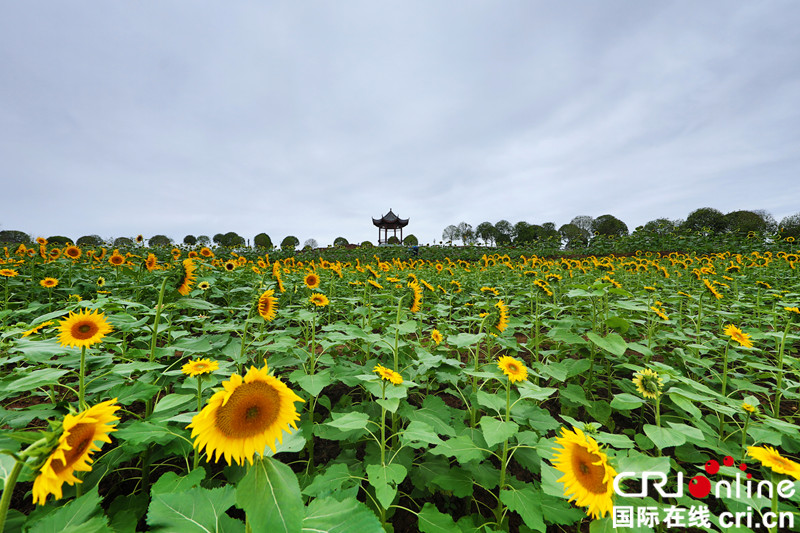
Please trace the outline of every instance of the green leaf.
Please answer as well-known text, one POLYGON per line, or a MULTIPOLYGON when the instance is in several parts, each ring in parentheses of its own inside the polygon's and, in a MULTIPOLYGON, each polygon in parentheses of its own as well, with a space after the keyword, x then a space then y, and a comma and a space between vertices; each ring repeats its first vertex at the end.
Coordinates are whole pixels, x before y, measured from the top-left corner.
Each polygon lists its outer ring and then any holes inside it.
POLYGON ((464 498, 472 495, 473 491, 473 484, 474 478, 470 474, 458 467, 454 468, 450 468, 434 476, 430 483, 434 486, 453 493, 456 498, 464 498))
POLYGON ((491 394, 481 390, 477 391, 477 398, 479 405, 493 410, 499 414, 505 413, 506 403, 505 395, 495 394, 491 394))
POLYGON ((545 532, 546 528, 543 519, 543 514, 540 501, 541 491, 534 489, 532 485, 527 485, 520 490, 512 489, 505 489, 500 492, 500 499, 507 508, 518 513, 522 518, 526 526, 537 531, 545 532))
POLYGON ((168 394, 160 399, 153 410, 153 415, 158 414, 162 415, 166 412, 169 414, 173 414, 173 412, 182 410, 190 405, 196 406, 197 402, 197 398, 196 394, 168 394))
POLYGON ((306 392, 315 397, 319 395, 323 388, 329 385, 332 381, 331 373, 329 369, 325 369, 312 375, 305 374, 301 371, 294 372, 290 377, 306 392))
POLYGON ((123 424, 114 434, 115 438, 125 441, 133 445, 153 443, 164 445, 179 437, 179 436, 168 429, 164 427, 148 421, 135 421, 128 424, 123 424))
POLYGON ((643 428, 645 433, 659 449, 675 446, 680 446, 686 442, 686 436, 681 432, 676 430, 659 427, 654 425, 646 424, 643 428))
POLYGON ((639 407, 644 403, 644 400, 638 397, 628 393, 622 393, 614 396, 610 404, 613 409, 620 410, 631 410, 639 407))
POLYGON ((362 429, 366 428, 369 421, 369 414, 352 411, 344 414, 338 413, 333 413, 334 420, 325 423, 325 424, 341 430, 349 430, 362 429))
POLYGON ((602 349, 618 356, 623 356, 628 346, 624 339, 616 333, 610 333, 605 337, 601 337, 593 332, 588 332, 587 337, 596 345, 602 349))
POLYGON ((488 447, 491 448, 500 443, 505 441, 518 432, 519 428, 518 424, 511 421, 501 421, 493 417, 487 416, 483 416, 479 423, 483 431, 483 435, 488 447))
POLYGON ((403 466, 397 463, 386 465, 369 465, 366 469, 368 482, 375 488, 376 496, 379 502, 384 509, 388 509, 393 501, 397 491, 397 485, 401 483, 405 478, 407 474, 407 469, 403 466))
POLYGON ((484 334, 457 333, 459 334, 448 336, 447 341, 448 344, 456 347, 457 348, 463 348, 477 344, 484 336, 484 334))
POLYGON ((45 369, 35 370, 31 372, 26 370, 25 376, 6 383, 3 388, 4 392, 10 392, 29 391, 47 385, 57 384, 62 376, 68 373, 68 370, 53 368, 47 368, 45 369))
POLYGON ((332 464, 323 474, 316 475, 311 483, 302 490, 302 493, 310 496, 317 497, 327 496, 335 493, 340 490, 346 483, 354 480, 347 465, 342 463, 332 464))
POLYGON ((35 523, 28 531, 32 533, 103 533, 108 531, 108 524, 100 506, 101 500, 99 496, 97 485, 84 495, 54 511, 35 523))
POLYGON ((389 399, 377 399, 376 403, 384 408, 390 412, 395 413, 399 406, 400 402, 400 398, 391 398, 389 399))
POLYGON ((424 505, 422 509, 418 514, 418 524, 419 530, 423 533, 451 533, 460 531, 452 517, 441 512, 431 503, 429 502, 424 505))
POLYGON ((546 387, 540 387, 528 381, 522 381, 517 384, 517 389, 522 398, 531 399, 539 401, 543 401, 547 399, 555 393, 557 389, 546 387))
POLYGON ((235 497, 236 504, 246 512, 254 533, 294 533, 300 530, 304 515, 304 508, 297 477, 289 467, 272 458, 263 458, 257 460, 249 469, 247 474, 237 485, 235 497))
POLYGON ((437 446, 431 449, 429 453, 436 455, 443 455, 451 457, 455 457, 458 462, 463 464, 473 460, 481 460, 485 457, 486 453, 478 447, 469 435, 463 434, 456 437, 452 438, 437 446))
MULTIPOLYGON (((173 492, 153 495, 147 514, 147 523, 151 529, 167 533, 203 533, 236 531, 237 527, 232 527, 236 521, 226 515, 226 511, 235 503, 236 495, 236 490, 232 485, 209 490, 199 487, 177 493, 173 492)), ((239 531, 244 529, 242 525, 239 531)))
POLYGON ((639 474, 646 471, 655 472, 660 472, 666 474, 670 471, 670 457, 653 457, 645 455, 635 450, 629 450, 627 458, 626 456, 617 456, 618 467, 616 470, 619 472, 633 472, 639 474))
POLYGON ((205 477, 205 471, 203 467, 198 467, 185 476, 180 476, 173 472, 168 472, 162 475, 155 484, 151 487, 151 494, 159 494, 181 492, 186 491, 199 486, 202 481, 205 477))
POLYGON ((400 436, 401 441, 405 444, 415 448, 423 447, 428 444, 439 444, 443 443, 442 439, 436 434, 431 426, 421 421, 412 421, 403 431, 400 436))
POLYGON ((326 498, 318 498, 309 503, 302 524, 303 531, 308 531, 316 533, 347 533, 351 532, 366 533, 383 533, 384 530, 375 514, 360 501, 353 499, 339 501, 331 497, 326 498))

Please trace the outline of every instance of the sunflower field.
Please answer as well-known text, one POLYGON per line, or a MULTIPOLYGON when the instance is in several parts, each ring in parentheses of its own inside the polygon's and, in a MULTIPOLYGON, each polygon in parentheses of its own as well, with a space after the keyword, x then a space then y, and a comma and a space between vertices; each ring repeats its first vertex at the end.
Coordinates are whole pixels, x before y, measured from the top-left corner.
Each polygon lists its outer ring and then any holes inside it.
POLYGON ((305 252, 298 255, 204 247, 107 249, 51 245, 41 238, 37 247, 5 247, 0 254, 0 487, 0 532, 287 532, 704 531, 800 531, 800 361, 800 250, 790 241, 767 249, 738 243, 728 251, 539 256, 524 250, 423 248, 417 257, 400 247, 305 252))

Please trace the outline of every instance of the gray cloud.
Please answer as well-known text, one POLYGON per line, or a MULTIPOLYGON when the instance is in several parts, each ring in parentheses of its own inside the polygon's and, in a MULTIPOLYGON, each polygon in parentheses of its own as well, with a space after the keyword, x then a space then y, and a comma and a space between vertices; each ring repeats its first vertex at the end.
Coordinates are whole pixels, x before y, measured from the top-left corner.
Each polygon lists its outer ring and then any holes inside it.
POLYGON ((245 2, 224 6, 215 2, 81 3, 7 6, 0 24, 0 171, 3 190, 2 227, 40 235, 97 233, 106 236, 165 233, 180 241, 184 235, 235 231, 249 238, 264 230, 276 241, 290 234, 328 244, 339 234, 354 242, 376 238, 370 219, 391 209, 412 221, 407 229, 426 243, 439 238, 446 225, 498 220, 565 223, 577 215, 615 214, 632 228, 658 217, 683 218, 696 207, 712 206, 721 210, 766 209, 779 218, 799 211, 800 81, 800 4, 779 0, 759 3, 695 2, 646 3, 414 2, 281 3, 245 2))

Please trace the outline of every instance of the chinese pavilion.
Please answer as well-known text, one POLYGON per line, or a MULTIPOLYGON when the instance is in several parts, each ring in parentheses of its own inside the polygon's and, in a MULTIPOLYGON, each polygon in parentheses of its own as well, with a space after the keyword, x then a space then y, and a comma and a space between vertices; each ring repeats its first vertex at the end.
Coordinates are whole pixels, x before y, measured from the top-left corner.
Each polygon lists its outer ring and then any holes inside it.
POLYGON ((400 242, 402 243, 403 239, 402 232, 402 228, 408 224, 409 219, 401 219, 396 215, 395 215, 390 208, 389 212, 378 219, 373 218, 372 220, 374 225, 379 228, 378 239, 378 244, 386 244, 388 241, 388 231, 393 229, 393 236, 397 237, 397 230, 400 229, 400 242), (383 230, 383 238, 381 235, 381 230, 383 230))

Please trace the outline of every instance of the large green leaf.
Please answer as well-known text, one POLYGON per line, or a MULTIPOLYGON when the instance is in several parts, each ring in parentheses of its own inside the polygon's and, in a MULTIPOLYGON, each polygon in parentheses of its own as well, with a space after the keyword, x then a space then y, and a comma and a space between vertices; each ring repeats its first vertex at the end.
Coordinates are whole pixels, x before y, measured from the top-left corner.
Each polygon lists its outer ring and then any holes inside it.
POLYGON ((500 499, 507 508, 518 513, 522 518, 526 526, 533 530, 538 531, 545 532, 546 528, 543 519, 543 513, 540 500, 541 496, 541 491, 536 489, 531 485, 527 485, 521 489, 508 488, 501 491, 500 495, 500 499))
POLYGON ((352 411, 345 414, 335 413, 333 415, 334 419, 326 423, 326 424, 341 430, 349 430, 362 429, 366 428, 369 420, 369 414, 352 411))
POLYGON ((456 437, 452 438, 433 448, 430 452, 435 455, 443 455, 451 457, 455 457, 458 462, 463 464, 473 460, 482 460, 487 453, 477 446, 473 440, 469 435, 463 434, 456 437))
POLYGON ((108 524, 100 506, 101 499, 98 493, 98 488, 95 486, 84 495, 70 502, 36 522, 28 531, 32 533, 103 533, 108 531, 108 524))
POLYGON ((680 446, 686 442, 686 437, 684 433, 678 430, 659 427, 654 425, 646 424, 643 428, 645 433, 659 449, 675 446, 680 446))
POLYGON ((433 504, 428 502, 424 505, 422 509, 418 514, 418 524, 419 530, 423 533, 451 533, 460 531, 452 517, 440 512, 433 504))
POLYGON ((484 438, 487 444, 490 449, 496 445, 508 439, 519 431, 519 425, 510 421, 502 421, 490 416, 483 416, 479 423, 482 429, 484 438))
POLYGON ((304 515, 304 508, 297 477, 289 467, 274 459, 268 457, 257 460, 248 470, 248 474, 237 484, 235 499, 237 506, 243 509, 247 514, 254 533, 294 533, 300 530, 304 515))
POLYGON ((379 502, 384 509, 388 509, 393 501, 397 491, 397 485, 401 483, 405 478, 407 474, 407 469, 398 463, 386 465, 369 465, 366 469, 368 481, 374 488, 379 502))
POLYGON ((244 530, 244 524, 228 516, 225 512, 236 502, 236 490, 232 485, 209 490, 199 487, 180 492, 172 492, 153 495, 147 514, 147 522, 151 529, 166 533, 225 533, 240 532, 244 530))
POLYGON ((618 356, 622 356, 628 348, 627 344, 623 338, 617 333, 610 333, 605 337, 601 337, 593 332, 587 332, 587 338, 600 348, 618 356))
POLYGON ((10 392, 29 391, 47 385, 57 384, 62 376, 68 373, 68 370, 53 368, 47 368, 45 369, 35 370, 31 372, 26 371, 25 376, 9 382, 4 385, 4 392, 10 392))
POLYGON ((384 531, 376 515, 362 503, 354 499, 339 501, 332 497, 315 499, 307 506, 306 515, 302 523, 302 530, 315 533, 347 533, 351 532, 366 533, 380 533, 384 531))

